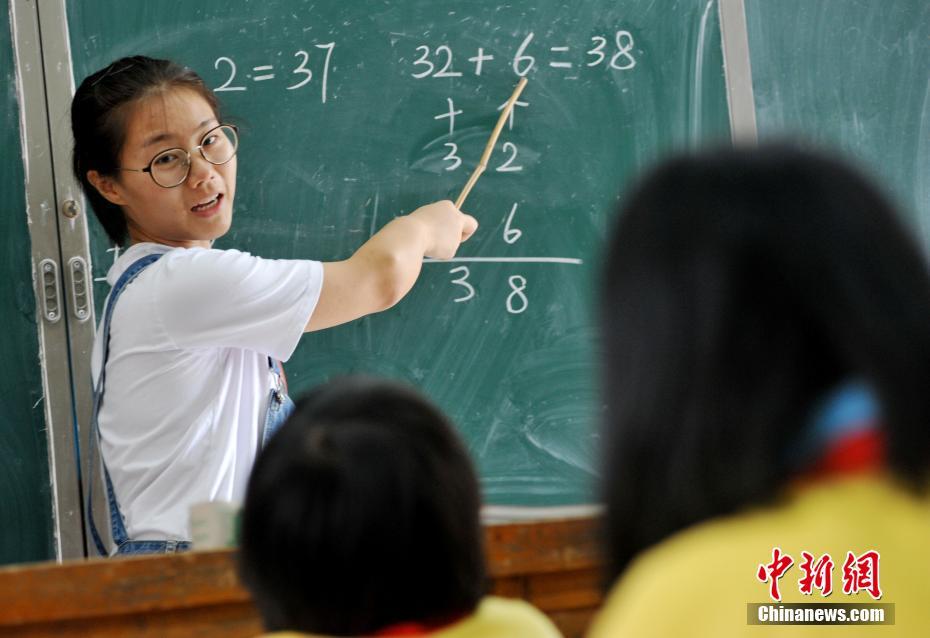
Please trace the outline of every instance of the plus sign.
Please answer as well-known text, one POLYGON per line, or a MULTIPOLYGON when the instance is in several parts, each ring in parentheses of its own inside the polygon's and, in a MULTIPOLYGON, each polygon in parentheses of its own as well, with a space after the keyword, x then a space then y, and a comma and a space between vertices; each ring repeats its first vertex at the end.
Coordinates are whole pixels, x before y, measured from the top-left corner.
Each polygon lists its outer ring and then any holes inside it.
MULTIPOLYGON (((510 112, 508 116, 508 130, 512 130, 514 120, 514 116, 516 109, 516 107, 520 106, 525 107, 530 105, 527 103, 518 100, 514 102, 514 108, 510 112)), ((506 106, 507 103, 505 102, 496 109, 499 111, 503 110, 506 106)))
POLYGON ((489 61, 494 59, 494 55, 484 55, 483 48, 479 47, 477 55, 468 59, 469 62, 475 62, 475 75, 480 76, 484 61, 489 61))
POLYGON ((451 98, 447 98, 448 106, 449 111, 433 117, 437 120, 448 118, 449 120, 449 135, 452 136, 454 132, 455 116, 463 113, 463 110, 455 110, 453 101, 451 98))

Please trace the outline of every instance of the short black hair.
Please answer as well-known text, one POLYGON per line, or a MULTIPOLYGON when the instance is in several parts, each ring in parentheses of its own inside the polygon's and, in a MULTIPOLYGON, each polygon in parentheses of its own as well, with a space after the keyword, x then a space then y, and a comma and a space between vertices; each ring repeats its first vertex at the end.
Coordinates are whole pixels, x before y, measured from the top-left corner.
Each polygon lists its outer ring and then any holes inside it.
POLYGON ((473 611, 486 587, 478 482, 466 449, 444 415, 414 390, 394 382, 349 376, 321 386, 299 401, 295 412, 257 458, 249 483, 242 516, 240 570, 269 630, 291 630, 330 635, 369 635, 392 623, 440 620, 473 611))
POLYGON ((194 71, 171 61, 136 55, 119 59, 82 80, 72 100, 71 116, 74 145, 72 160, 72 169, 91 205, 93 211, 110 239, 117 245, 123 245, 127 238, 127 222, 120 207, 106 200, 88 180, 87 173, 92 170, 109 177, 118 174, 119 158, 125 140, 129 108, 143 98, 172 88, 185 88, 193 91, 205 99, 216 115, 217 119, 221 120, 219 103, 215 95, 194 71))
POLYGON ((791 444, 797 443, 815 401, 831 388, 852 379, 868 382, 882 406, 888 468, 916 488, 926 484, 930 457, 930 280, 922 255, 884 195, 855 168, 825 155, 780 142, 751 149, 719 149, 673 158, 647 174, 620 208, 602 274, 600 320, 604 349, 605 442, 603 464, 609 580, 620 574, 636 553, 693 523, 773 499, 792 476, 791 444))

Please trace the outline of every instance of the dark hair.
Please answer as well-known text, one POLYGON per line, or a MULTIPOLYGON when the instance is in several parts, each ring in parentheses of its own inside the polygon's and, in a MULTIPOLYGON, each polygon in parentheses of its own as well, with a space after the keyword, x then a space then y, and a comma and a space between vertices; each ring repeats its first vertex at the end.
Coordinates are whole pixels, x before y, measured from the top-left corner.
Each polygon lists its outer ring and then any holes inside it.
POLYGON ((118 172, 119 156, 125 140, 128 115, 132 105, 151 95, 175 88, 188 88, 205 99, 220 119, 217 98, 195 72, 174 62, 137 55, 119 59, 84 79, 74 95, 71 108, 71 116, 74 144, 72 168, 93 208, 95 215, 112 241, 120 246, 127 239, 127 223, 120 207, 107 201, 87 179, 87 172, 93 170, 105 176, 115 176, 118 172))
POLYGON ((623 205, 610 240, 601 293, 606 404, 604 472, 609 579, 617 577, 637 552, 694 523, 772 500, 793 474, 791 446, 799 440, 815 401, 836 385, 855 378, 869 383, 882 406, 888 468, 917 488, 926 480, 930 463, 930 280, 922 257, 880 192, 855 170, 835 160, 785 145, 764 145, 754 150, 722 149, 670 160, 646 176, 623 205))
POLYGON ((296 411, 260 454, 250 478, 242 517, 240 569, 269 630, 291 630, 330 635, 369 635, 392 623, 440 620, 473 611, 484 592, 486 576, 479 511, 480 499, 477 479, 464 446, 443 414, 415 391, 396 383, 356 377, 337 380, 319 388, 298 402, 296 411))

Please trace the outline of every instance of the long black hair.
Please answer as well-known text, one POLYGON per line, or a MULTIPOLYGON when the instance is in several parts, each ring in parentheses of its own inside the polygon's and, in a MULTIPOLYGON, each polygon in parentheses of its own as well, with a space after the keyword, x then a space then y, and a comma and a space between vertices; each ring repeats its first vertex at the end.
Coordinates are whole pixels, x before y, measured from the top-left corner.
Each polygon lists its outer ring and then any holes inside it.
POLYGON ((269 630, 291 630, 330 635, 370 635, 387 626, 402 622, 430 623, 472 612, 483 594, 486 574, 479 511, 480 495, 476 476, 466 450, 445 416, 416 391, 392 382, 361 378, 346 378, 325 384, 298 402, 296 411, 260 454, 251 475, 243 511, 240 569, 269 630))
POLYGON ((914 486, 925 484, 930 464, 930 285, 925 262, 884 196, 856 170, 838 161, 785 145, 764 145, 754 150, 724 149, 673 159, 648 174, 621 208, 609 243, 600 296, 607 412, 603 426, 608 578, 619 576, 636 553, 690 524, 773 499, 792 474, 791 445, 798 441, 814 403, 825 391, 853 377, 868 382, 882 405, 889 469, 914 486))
POLYGON ((72 99, 71 116, 74 145, 72 160, 72 169, 90 203, 95 214, 108 236, 115 244, 122 245, 127 239, 127 223, 121 207, 106 200, 88 180, 87 173, 92 170, 102 175, 112 177, 118 175, 119 157, 125 140, 130 107, 145 97, 174 88, 185 88, 193 91, 205 99, 220 120, 219 105, 215 95, 195 72, 172 61, 138 55, 119 59, 84 79, 72 99))

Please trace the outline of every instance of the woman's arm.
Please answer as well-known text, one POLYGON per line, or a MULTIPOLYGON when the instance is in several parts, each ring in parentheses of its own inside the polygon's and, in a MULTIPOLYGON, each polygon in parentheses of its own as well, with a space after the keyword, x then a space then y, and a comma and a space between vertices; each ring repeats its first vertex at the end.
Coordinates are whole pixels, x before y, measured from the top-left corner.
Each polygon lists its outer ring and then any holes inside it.
POLYGON ((331 327, 389 308, 398 302, 411 289, 419 274, 423 258, 450 259, 455 255, 459 245, 470 237, 477 227, 477 221, 472 217, 457 210, 450 201, 440 201, 420 208, 408 215, 392 220, 366 242, 349 258, 343 261, 323 263, 324 276, 319 301, 304 331, 313 331, 331 327))

